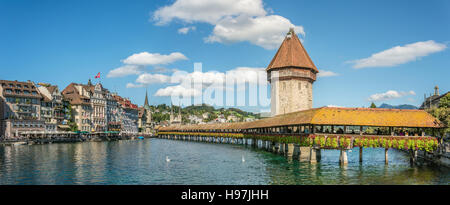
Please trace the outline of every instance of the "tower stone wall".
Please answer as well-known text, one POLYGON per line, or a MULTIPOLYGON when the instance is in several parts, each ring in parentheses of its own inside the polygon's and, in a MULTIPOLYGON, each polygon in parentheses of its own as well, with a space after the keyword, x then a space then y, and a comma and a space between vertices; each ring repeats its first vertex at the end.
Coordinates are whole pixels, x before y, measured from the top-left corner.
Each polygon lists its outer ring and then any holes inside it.
POLYGON ((313 84, 312 84, 311 80, 298 78, 280 78, 272 75, 271 80, 271 115, 273 116, 281 114, 291 113, 292 112, 310 109, 312 108, 312 102, 313 98, 312 89, 313 84))

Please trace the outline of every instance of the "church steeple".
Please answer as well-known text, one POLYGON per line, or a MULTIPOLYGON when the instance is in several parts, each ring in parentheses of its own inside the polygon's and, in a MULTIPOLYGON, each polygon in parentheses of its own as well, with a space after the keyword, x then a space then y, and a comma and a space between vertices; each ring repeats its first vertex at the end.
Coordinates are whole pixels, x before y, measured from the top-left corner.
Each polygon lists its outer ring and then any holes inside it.
POLYGON ((144 107, 145 109, 149 109, 150 107, 148 101, 148 93, 146 89, 146 94, 145 98, 144 107))

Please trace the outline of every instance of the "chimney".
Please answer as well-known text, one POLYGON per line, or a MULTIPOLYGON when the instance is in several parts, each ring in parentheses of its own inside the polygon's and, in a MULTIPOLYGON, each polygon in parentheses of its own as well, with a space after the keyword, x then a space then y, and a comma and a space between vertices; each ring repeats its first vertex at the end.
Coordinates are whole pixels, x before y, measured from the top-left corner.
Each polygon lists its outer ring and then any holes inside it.
POLYGON ((437 95, 438 97, 439 93, 439 87, 436 85, 434 89, 435 89, 434 95, 437 95))

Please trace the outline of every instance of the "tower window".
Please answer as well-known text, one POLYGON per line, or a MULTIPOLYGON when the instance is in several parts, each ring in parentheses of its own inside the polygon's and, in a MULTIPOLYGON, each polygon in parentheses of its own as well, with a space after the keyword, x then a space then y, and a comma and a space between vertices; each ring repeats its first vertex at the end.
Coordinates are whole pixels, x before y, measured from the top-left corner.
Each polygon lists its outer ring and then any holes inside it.
POLYGON ((298 83, 298 87, 301 91, 301 82, 298 83))
POLYGON ((283 90, 286 90, 286 84, 287 83, 283 82, 283 90))

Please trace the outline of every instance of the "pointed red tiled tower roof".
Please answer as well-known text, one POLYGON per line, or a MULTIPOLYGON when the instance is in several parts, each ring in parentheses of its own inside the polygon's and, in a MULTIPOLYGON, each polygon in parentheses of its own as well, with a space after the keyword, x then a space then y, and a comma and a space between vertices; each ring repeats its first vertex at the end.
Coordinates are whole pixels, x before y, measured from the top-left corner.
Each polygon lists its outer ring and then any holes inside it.
POLYGON ((302 68, 308 68, 314 70, 317 74, 318 70, 310 58, 299 39, 292 28, 291 28, 280 47, 272 60, 266 70, 267 71, 277 68, 295 67, 302 68))

